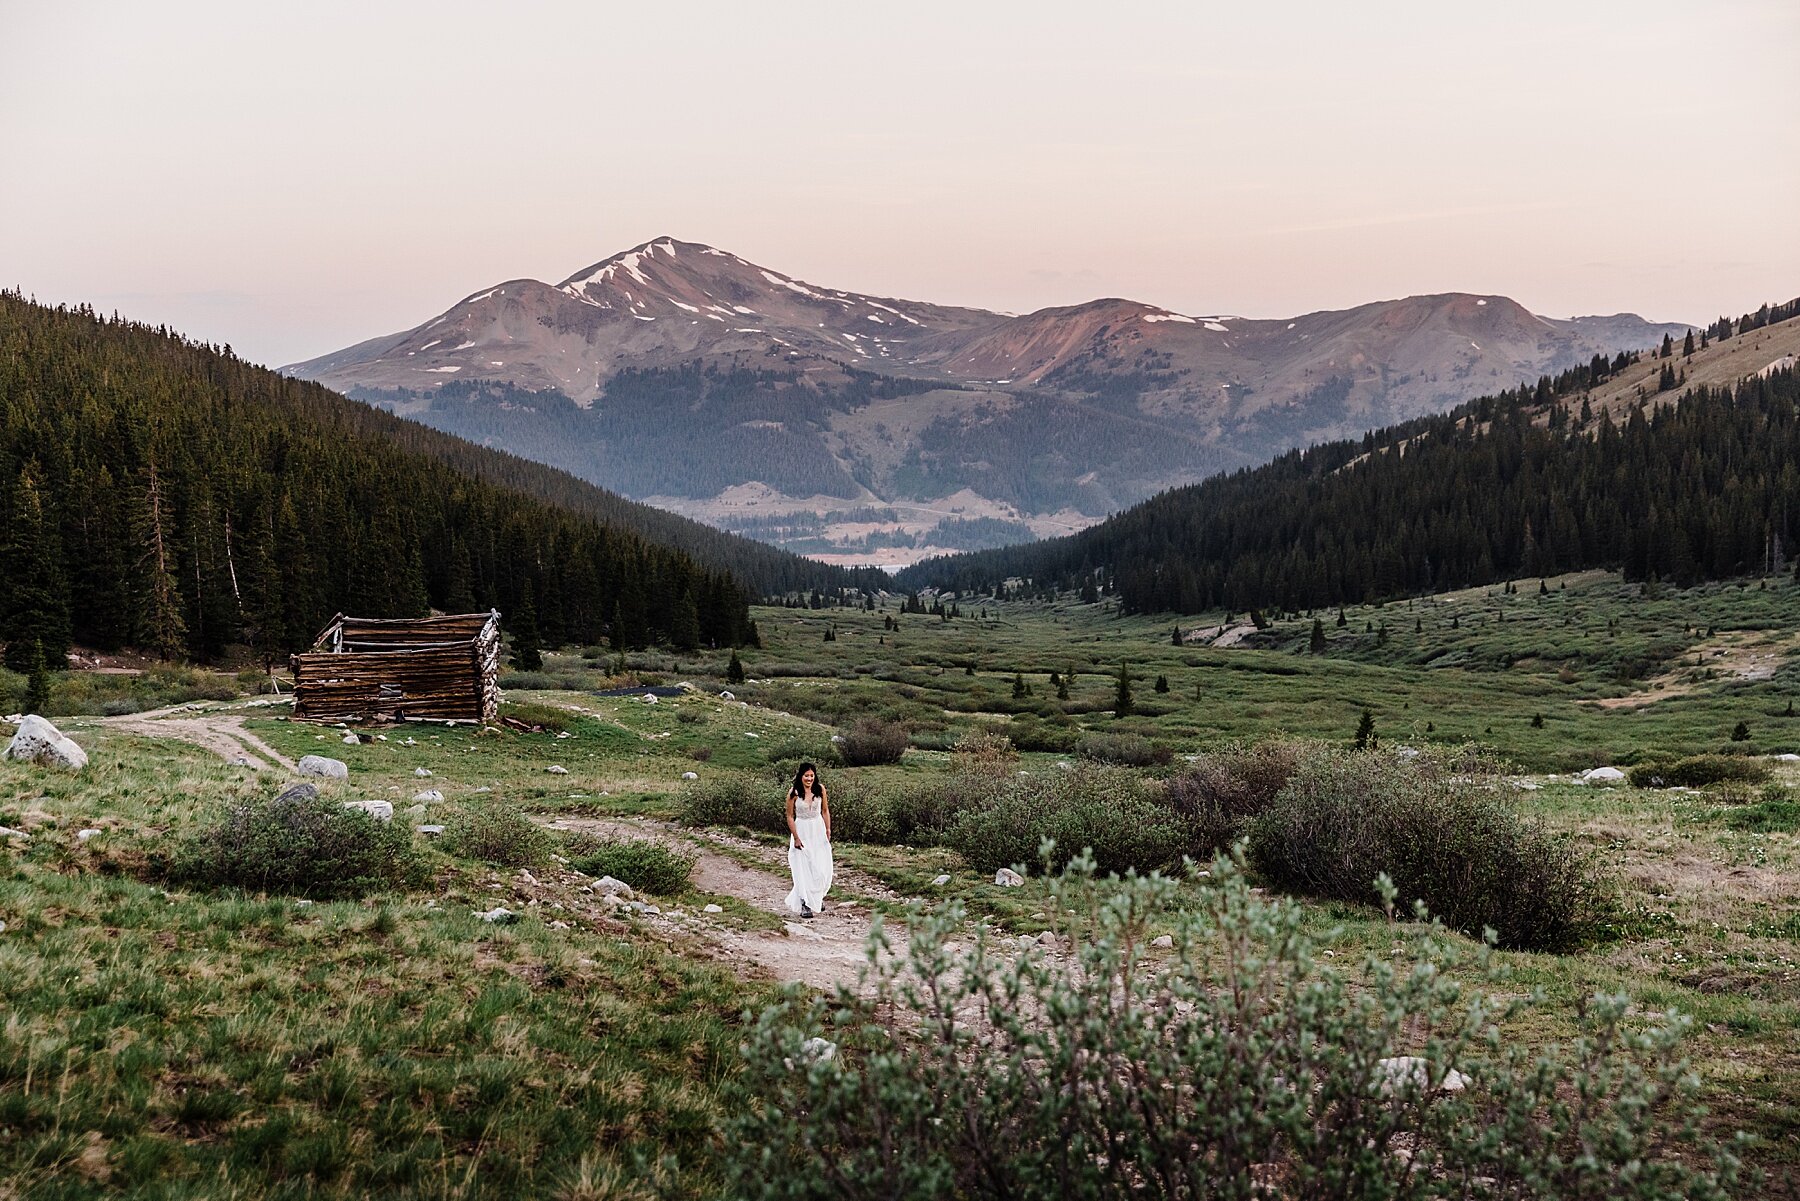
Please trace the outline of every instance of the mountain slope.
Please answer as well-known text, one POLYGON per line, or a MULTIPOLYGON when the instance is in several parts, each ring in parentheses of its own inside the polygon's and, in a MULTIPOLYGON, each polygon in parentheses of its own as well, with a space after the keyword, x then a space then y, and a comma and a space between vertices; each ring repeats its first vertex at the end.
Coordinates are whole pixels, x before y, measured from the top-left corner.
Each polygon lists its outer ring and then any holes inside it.
POLYGON ((1117 297, 1017 316, 838 291, 798 280, 713 248, 662 237, 575 272, 558 285, 515 279, 471 295, 421 326, 283 369, 437 427, 555 465, 595 482, 719 524, 769 525, 783 514, 834 513, 842 529, 876 508, 887 560, 898 530, 917 541, 944 519, 997 518, 1046 533, 1080 526, 1156 492, 1295 447, 1444 409, 1478 394, 1687 331, 1626 316, 1556 321, 1535 316, 1505 297, 1429 295, 1276 321, 1188 316, 1117 297))
POLYGON ((1074 588, 1099 575, 1112 577, 1128 612, 1271 608, 1297 609, 1374 600, 1596 567, 1622 569, 1628 579, 1693 580, 1782 568, 1800 547, 1800 480, 1791 467, 1800 450, 1800 300, 1765 311, 1766 325, 1748 318, 1693 354, 1591 363, 1526 386, 1366 436, 1287 454, 1270 464, 1166 493, 1068 538, 920 563, 899 575, 901 587, 982 590, 1016 577, 1074 588))

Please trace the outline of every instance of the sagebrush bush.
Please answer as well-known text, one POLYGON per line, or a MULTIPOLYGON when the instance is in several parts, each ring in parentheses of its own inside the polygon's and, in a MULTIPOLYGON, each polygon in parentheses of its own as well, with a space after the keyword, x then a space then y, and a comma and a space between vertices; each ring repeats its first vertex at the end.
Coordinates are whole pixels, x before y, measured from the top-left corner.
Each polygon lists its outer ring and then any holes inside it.
POLYGON ((1251 860, 1272 885, 1297 894, 1363 903, 1377 902, 1376 877, 1390 876, 1405 907, 1421 901, 1445 924, 1474 936, 1491 926, 1503 948, 1562 951, 1578 944, 1604 913, 1606 895, 1582 852, 1573 843, 1523 819, 1505 796, 1477 777, 1451 773, 1434 753, 1405 758, 1382 752, 1356 753, 1316 746, 1303 754, 1275 801, 1249 825, 1251 860))
POLYGON ((876 718, 862 718, 842 734, 837 750, 844 763, 850 766, 866 766, 899 763, 910 739, 909 731, 902 723, 876 718))
POLYGON ((1248 832, 1249 822, 1268 808, 1293 774, 1303 751, 1299 743, 1270 741, 1246 747, 1230 746, 1202 755, 1182 771, 1164 782, 1162 800, 1183 824, 1187 832, 1187 854, 1201 862, 1229 848, 1248 832))
POLYGON ((251 800, 232 805, 221 822, 186 836, 173 858, 171 873, 177 880, 200 887, 230 887, 324 899, 356 897, 387 889, 404 889, 423 880, 422 861, 414 849, 411 830, 399 823, 377 821, 362 809, 351 809, 331 798, 304 795, 251 800))
POLYGON ((1172 751, 1140 735, 1125 733, 1090 733, 1081 735, 1075 744, 1075 752, 1084 758, 1097 762, 1121 766, 1138 767, 1160 766, 1171 761, 1172 751))
POLYGON ((1730 782, 1753 784, 1765 782, 1771 774, 1768 764, 1758 759, 1738 755, 1702 754, 1671 761, 1651 761, 1632 767, 1626 775, 1633 786, 1646 788, 1699 787, 1730 782))
POLYGON ((749 773, 720 773, 703 779, 687 788, 681 797, 681 819, 689 824, 735 827, 776 834, 787 834, 784 803, 785 791, 792 774, 778 784, 749 773))
POLYGON ((571 843, 568 849, 572 867, 591 876, 612 876, 638 890, 658 895, 675 895, 686 888, 698 856, 691 852, 678 850, 658 841, 642 839, 615 840, 592 838, 581 838, 571 843))
POLYGON ((1047 911, 1076 914, 1061 931, 1073 960, 969 939, 960 903, 917 915, 896 955, 874 933, 866 978, 830 997, 795 992, 762 1013, 744 1045, 745 1065, 720 1144, 726 1196, 764 1201, 859 1198, 913 1201, 943 1197, 1045 1201, 1079 1197, 1396 1199, 1521 1197, 1720 1201, 1736 1182, 1736 1160, 1696 1135, 1690 1109, 1700 1082, 1678 1054, 1686 1018, 1640 1015, 1627 1024, 1628 998, 1598 995, 1572 1015, 1580 1037, 1546 1050, 1500 1036, 1531 1002, 1467 987, 1460 977, 1492 978, 1493 961, 1427 929, 1411 963, 1372 953, 1356 967, 1316 961, 1299 906, 1254 897, 1230 860, 1219 860, 1196 905, 1160 876, 1095 888, 1090 863, 1050 881, 1047 911), (1150 958, 1142 950, 1174 908, 1173 953, 1150 958), (1443 1088, 1453 1070, 1466 1078, 1460 1091, 1443 1088))
POLYGON ((1066 772, 1060 770, 1007 777, 961 777, 953 814, 941 837, 944 844, 958 851, 979 872, 1038 863, 1043 840, 1054 840, 1056 866, 1088 849, 1102 872, 1147 871, 1176 864, 1183 846, 1182 829, 1167 808, 1157 802, 1144 782, 1128 771, 1084 764, 1066 772))
POLYGON ((552 837, 515 806, 494 802, 480 807, 464 807, 452 814, 446 822, 440 845, 451 854, 497 866, 529 866, 543 863, 552 849, 552 837))
POLYGON ((1010 773, 1016 769, 1019 759, 1018 752, 1009 735, 976 728, 953 745, 953 770, 960 774, 1010 773))

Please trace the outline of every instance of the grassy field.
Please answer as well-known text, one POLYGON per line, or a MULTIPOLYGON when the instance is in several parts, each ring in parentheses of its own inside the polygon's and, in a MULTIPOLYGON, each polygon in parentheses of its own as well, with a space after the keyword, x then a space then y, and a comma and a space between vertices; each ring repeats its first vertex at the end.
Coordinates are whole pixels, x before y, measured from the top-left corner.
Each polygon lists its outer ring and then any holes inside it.
MULTIPOLYGON (((678 814, 685 774, 758 773, 770 786, 801 757, 831 763, 833 733, 871 714, 906 721, 915 741, 898 765, 825 771, 836 786, 905 790, 949 771, 951 744, 977 728, 1015 733, 1033 773, 1079 757, 1083 737, 1128 731, 1168 749, 1172 763, 1225 741, 1287 734, 1347 741, 1366 708, 1384 742, 1482 741, 1530 773, 1506 785, 1521 809, 1587 846, 1619 884, 1616 927, 1575 955, 1503 953, 1511 988, 1546 999, 1509 1034, 1540 1042, 1568 1035, 1574 1006, 1597 991, 1627 991, 1645 1013, 1676 1007, 1696 1020, 1690 1047, 1716 1134, 1749 1131, 1768 1196, 1800 1196, 1800 870, 1795 799, 1800 764, 1777 762, 1771 787, 1668 791, 1582 786, 1562 772, 1679 751, 1800 751, 1800 719, 1792 718, 1800 593, 1787 579, 1650 594, 1599 575, 1364 609, 1322 612, 1327 652, 1309 654, 1311 616, 1282 615, 1230 647, 1172 643, 1170 619, 1121 619, 1102 604, 958 601, 963 617, 840 610, 758 609, 764 649, 745 652, 746 683, 724 683, 725 656, 553 654, 542 672, 508 677, 508 713, 544 725, 541 733, 414 725, 364 733, 362 742, 249 709, 251 730, 291 758, 316 752, 344 759, 352 774, 331 796, 391 799, 406 823, 439 822, 459 810, 515 805, 537 815, 666 820, 678 814), (593 691, 685 681, 697 688, 656 704, 593 691), (1120 663, 1130 664, 1135 713, 1112 714, 1120 663), (1071 680, 1059 700, 1051 671, 1071 680)), ((515 872, 457 858, 422 840, 431 882, 415 890, 331 903, 175 886, 164 871, 174 846, 234 802, 280 786, 188 746, 119 733, 94 717, 61 721, 94 757, 81 776, 0 762, 0 825, 29 831, 0 853, 0 1197, 170 1196, 706 1196, 716 1191, 711 1140, 734 1078, 742 1015, 770 999, 770 974, 720 960, 702 939, 631 919, 531 905, 515 872), (515 896, 524 921, 490 926, 474 912, 515 896)), ((1045 929, 1042 886, 996 890, 946 849, 839 844, 839 862, 904 898, 956 896, 1002 931, 1045 929)), ((1309 925, 1343 957, 1404 955, 1420 931, 1360 905, 1309 904, 1309 925)), ((668 903, 690 911, 718 900, 723 927, 768 930, 775 924, 730 898, 693 891, 668 903)), ((1246 616, 1222 614, 1181 631, 1235 629, 1246 616)), ((87 709, 94 690, 74 679, 60 686, 87 709)), ((757 839, 731 853, 758 863, 757 839)), ((131 685, 110 683, 122 712, 131 685)))

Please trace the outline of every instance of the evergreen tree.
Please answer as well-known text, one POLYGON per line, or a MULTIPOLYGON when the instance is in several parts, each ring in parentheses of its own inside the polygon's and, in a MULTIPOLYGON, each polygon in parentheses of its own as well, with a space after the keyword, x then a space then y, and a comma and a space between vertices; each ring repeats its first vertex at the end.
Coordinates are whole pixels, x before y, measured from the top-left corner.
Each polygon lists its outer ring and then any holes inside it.
POLYGON ((691 652, 699 647, 701 636, 698 609, 691 589, 683 589, 676 599, 669 621, 669 639, 672 646, 678 650, 691 652))
POLYGON ((1131 687, 1131 679, 1128 664, 1122 662, 1117 676, 1114 709, 1116 716, 1123 717, 1133 712, 1134 704, 1131 687))
POLYGON ((1012 687, 1012 699, 1023 699, 1030 696, 1030 690, 1022 674, 1016 672, 1012 687))
POLYGON ((1337 615, 1336 624, 1337 628, 1344 628, 1348 625, 1345 611, 1340 607, 1337 615))
POLYGON ((69 601, 57 531, 47 515, 37 481, 37 470, 33 464, 19 474, 10 493, 10 526, 4 531, 5 543, 0 546, 0 605, 0 637, 6 641, 5 664, 16 671, 27 671, 35 656, 40 655, 49 666, 59 671, 66 667, 71 635, 69 601))
POLYGON ((1751 732, 1746 722, 1740 720, 1733 729, 1730 735, 1731 742, 1745 742, 1751 740, 1751 732))
POLYGON ((536 671, 542 668, 543 663, 539 641, 536 607, 531 582, 527 579, 521 587, 519 598, 510 623, 513 666, 522 671, 536 671))
POLYGON ((1166 694, 1171 690, 1166 676, 1159 674, 1156 678, 1153 690, 1159 694, 1166 694))
POLYGON ((1695 345, 1694 332, 1690 329, 1687 333, 1684 341, 1683 352, 1683 359, 1691 358, 1695 352, 1695 345))
POLYGON ((746 678, 745 670, 736 648, 733 648, 726 670, 726 681, 735 684, 742 684, 746 678))
POLYGON ((25 668, 27 676, 27 692, 24 711, 29 714, 46 715, 49 711, 51 695, 51 680, 41 640, 34 637, 25 656, 25 668))
POLYGON ((1179 625, 1176 625, 1172 630, 1171 640, 1173 645, 1179 647, 1184 645, 1181 632, 1179 625))
POLYGON ((1373 749, 1378 743, 1371 711, 1364 708, 1353 741, 1353 749, 1359 750, 1366 750, 1373 749))
POLYGON ((1309 642, 1309 653, 1316 655, 1323 654, 1327 646, 1326 637, 1322 620, 1315 617, 1312 624, 1309 642))
POLYGON ((1061 701, 1066 701, 1070 699, 1070 688, 1068 676, 1059 677, 1056 687, 1056 698, 1061 701))

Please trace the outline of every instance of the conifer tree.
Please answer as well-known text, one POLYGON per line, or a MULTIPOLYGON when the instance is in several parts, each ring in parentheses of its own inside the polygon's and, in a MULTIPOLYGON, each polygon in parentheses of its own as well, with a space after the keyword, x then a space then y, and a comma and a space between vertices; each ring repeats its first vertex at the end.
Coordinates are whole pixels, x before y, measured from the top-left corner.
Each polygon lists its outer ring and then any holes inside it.
POLYGON ((27 692, 24 712, 31 714, 46 715, 49 709, 51 694, 51 680, 41 640, 33 637, 26 655, 27 692))
POLYGON ((66 667, 71 635, 68 592, 55 525, 47 516, 34 465, 30 465, 15 480, 10 499, 11 522, 0 548, 0 586, 7 605, 0 615, 0 636, 6 640, 5 664, 14 670, 27 672, 35 654, 57 671, 66 667))
POLYGON ((1166 675, 1159 674, 1156 678, 1153 690, 1159 694, 1165 694, 1170 691, 1170 687, 1166 675))
POLYGON ((1023 699, 1030 696, 1030 690, 1022 674, 1016 672, 1012 687, 1012 699, 1023 699))
POLYGON ((1377 738, 1371 711, 1364 708, 1353 741, 1353 748, 1357 750, 1366 750, 1373 749, 1377 742, 1377 738))
POLYGON ((542 668, 543 662, 540 648, 536 606, 530 581, 526 579, 521 588, 519 598, 511 621, 512 661, 515 668, 522 671, 536 671, 542 668))
POLYGON ((691 588, 684 588, 675 600, 669 622, 669 639, 675 650, 692 651, 698 648, 700 641, 700 629, 697 605, 691 588))
POLYGON ((1316 655, 1324 653, 1327 645, 1325 633, 1322 621, 1316 616, 1312 624, 1309 642, 1309 653, 1316 655))
POLYGON ((1114 709, 1116 715, 1122 717, 1131 713, 1134 707, 1128 663, 1121 663, 1117 678, 1114 709))
POLYGON ((726 679, 729 683, 742 684, 746 678, 746 672, 736 648, 733 648, 726 670, 726 679))

